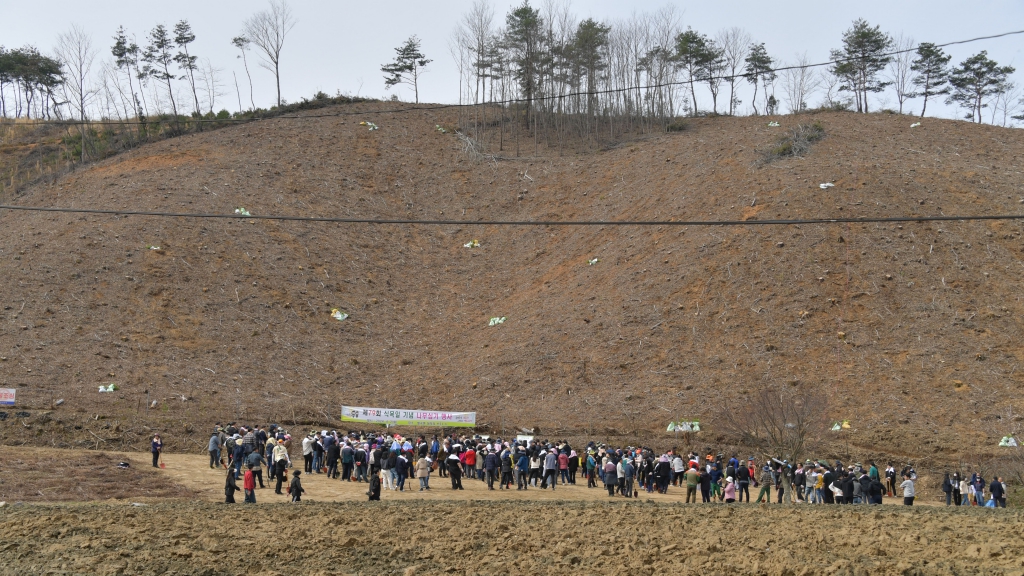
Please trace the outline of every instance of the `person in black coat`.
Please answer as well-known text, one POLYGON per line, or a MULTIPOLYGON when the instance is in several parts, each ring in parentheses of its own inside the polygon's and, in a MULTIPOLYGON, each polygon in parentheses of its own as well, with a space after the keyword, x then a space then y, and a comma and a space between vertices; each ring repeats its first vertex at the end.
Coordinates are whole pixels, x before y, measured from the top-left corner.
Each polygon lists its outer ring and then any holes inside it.
POLYGON ((843 498, 842 504, 853 504, 854 482, 855 481, 852 474, 847 474, 840 482, 843 498))
POLYGON ((883 504, 882 500, 885 489, 881 481, 876 478, 870 479, 869 493, 869 504, 883 504))
POLYGON ((340 458, 340 452, 341 448, 337 442, 332 442, 326 451, 327 466, 328 468, 327 473, 329 478, 338 478, 338 462, 340 458))
POLYGON ((835 474, 831 468, 826 468, 826 471, 823 476, 823 500, 825 504, 835 504, 835 495, 832 489, 832 485, 837 481, 835 474))
POLYGON ((862 503, 870 503, 871 483, 872 483, 871 479, 866 472, 863 472, 859 480, 861 487, 861 493, 862 503))
POLYGON ((226 498, 225 503, 231 504, 235 503, 234 494, 238 489, 236 480, 233 468, 228 468, 225 489, 226 498))
POLYGON ((381 487, 380 472, 374 473, 376 474, 371 475, 369 489, 367 493, 369 497, 369 501, 380 501, 381 487))
POLYGON ((457 454, 453 453, 448 457, 449 466, 448 468, 453 490, 464 490, 461 482, 462 474, 462 470, 457 454))

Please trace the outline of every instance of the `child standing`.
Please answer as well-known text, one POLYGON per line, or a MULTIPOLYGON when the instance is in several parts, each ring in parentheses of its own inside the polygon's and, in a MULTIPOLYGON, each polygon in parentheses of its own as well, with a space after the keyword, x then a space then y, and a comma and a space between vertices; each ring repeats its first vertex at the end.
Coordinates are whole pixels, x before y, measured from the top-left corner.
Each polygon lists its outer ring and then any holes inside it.
POLYGON ((304 491, 301 485, 300 476, 302 471, 297 470, 293 472, 293 478, 290 485, 289 492, 290 493, 292 502, 301 502, 301 496, 304 491))
POLYGON ((256 503, 255 494, 255 485, 256 487, 255 476, 252 464, 248 464, 247 468, 244 473, 243 482, 243 487, 245 496, 244 501, 246 503, 256 503))

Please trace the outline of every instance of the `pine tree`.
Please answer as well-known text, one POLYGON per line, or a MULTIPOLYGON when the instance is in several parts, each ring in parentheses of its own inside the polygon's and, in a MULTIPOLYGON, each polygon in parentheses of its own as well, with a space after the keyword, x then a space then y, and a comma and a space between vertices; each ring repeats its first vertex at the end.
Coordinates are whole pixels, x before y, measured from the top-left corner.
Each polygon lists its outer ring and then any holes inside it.
POLYGON ((170 71, 170 66, 174 61, 174 57, 171 51, 173 47, 173 41, 164 25, 159 24, 148 34, 149 43, 142 55, 142 59, 145 64, 142 71, 145 76, 151 77, 158 81, 165 82, 174 117, 178 116, 171 82, 175 77, 170 71))
POLYGON ((858 112, 868 113, 868 92, 882 92, 889 83, 878 79, 879 73, 886 68, 891 59, 887 52, 893 44, 892 38, 881 31, 879 26, 871 27, 864 19, 859 19, 854 22, 852 27, 842 35, 843 49, 831 51, 831 59, 836 61, 832 69, 833 74, 844 80, 840 90, 854 92, 858 112))
POLYGON ((180 78, 188 81, 193 92, 195 104, 196 116, 201 115, 194 73, 197 68, 196 62, 198 58, 189 54, 187 45, 195 41, 195 36, 187 20, 181 20, 175 25, 174 32, 175 36, 174 41, 180 50, 174 57, 174 60, 178 65, 181 70, 186 73, 180 78))
POLYGON ((948 65, 951 59, 950 55, 945 54, 943 50, 932 43, 920 43, 917 52, 918 56, 912 64, 911 68, 917 75, 913 80, 913 84, 919 87, 920 91, 918 94, 924 98, 921 117, 924 117, 929 97, 948 94, 952 91, 949 85, 949 72, 948 65))
POLYGON ((758 113, 756 105, 757 91, 759 81, 763 84, 765 92, 766 106, 767 112, 767 100, 769 96, 767 90, 768 84, 776 79, 777 75, 774 69, 774 61, 767 52, 764 42, 756 45, 751 46, 749 53, 745 59, 746 64, 744 77, 754 86, 754 96, 752 102, 756 116, 758 113))
POLYGON ((383 65, 380 70, 390 76, 385 76, 385 87, 390 88, 401 83, 407 84, 413 87, 415 95, 415 102, 418 103, 418 78, 425 66, 431 62, 420 50, 420 41, 417 36, 413 35, 401 46, 396 49, 396 58, 392 63, 383 65))
POLYGON ((956 103, 961 107, 970 111, 964 117, 978 123, 982 123, 982 110, 988 106, 986 99, 991 96, 1005 92, 1008 88, 1007 77, 1016 70, 1010 66, 999 67, 998 63, 988 58, 987 51, 983 51, 967 59, 952 70, 949 80, 954 92, 947 99, 947 103, 956 103))

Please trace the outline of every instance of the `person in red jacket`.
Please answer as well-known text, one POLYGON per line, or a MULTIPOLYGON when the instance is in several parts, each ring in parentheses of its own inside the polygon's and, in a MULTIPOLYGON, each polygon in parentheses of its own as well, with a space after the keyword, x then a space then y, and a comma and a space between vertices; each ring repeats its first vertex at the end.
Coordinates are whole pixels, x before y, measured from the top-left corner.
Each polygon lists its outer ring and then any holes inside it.
POLYGON ((253 465, 249 464, 244 474, 243 481, 243 488, 245 496, 244 503, 256 503, 255 492, 256 485, 255 476, 253 469, 253 465))
POLYGON ((558 456, 558 466, 560 474, 562 484, 565 485, 568 483, 569 479, 568 472, 568 468, 569 456, 564 452, 560 452, 558 456))
POLYGON ((463 462, 465 470, 465 475, 470 478, 476 478, 476 471, 475 466, 477 458, 476 450, 470 449, 464 453, 464 458, 463 462))

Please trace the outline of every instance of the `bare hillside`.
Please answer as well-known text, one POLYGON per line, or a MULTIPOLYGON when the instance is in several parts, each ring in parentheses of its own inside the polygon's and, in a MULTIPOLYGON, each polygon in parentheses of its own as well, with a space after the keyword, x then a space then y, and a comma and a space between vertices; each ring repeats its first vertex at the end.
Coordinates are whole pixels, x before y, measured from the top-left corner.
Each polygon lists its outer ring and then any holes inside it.
MULTIPOLYGON (((546 434, 661 437, 669 419, 709 419, 718 407, 768 383, 827 390, 833 418, 851 421, 850 441, 864 451, 953 459, 969 447, 990 447, 1020 424, 1023 234, 1019 221, 732 227, 536 227, 355 225, 174 218, 91 216, 0 211, 0 387, 18 388, 19 405, 0 424, 4 443, 141 447, 149 428, 163 430, 173 450, 200 450, 213 421, 335 423, 342 404, 477 411, 481 426, 495 431, 537 426, 546 434), (352 315, 341 323, 329 317, 332 307, 352 315), (115 393, 97 393, 98 385, 117 383, 115 393)), ((1024 132, 930 118, 913 130, 908 116, 838 114, 779 118, 782 128, 770 128, 763 117, 693 120, 688 131, 642 139, 590 155, 478 160, 465 155, 456 137, 434 129, 455 117, 420 110, 412 113, 267 121, 161 142, 98 164, 23 195, 20 204, 215 213, 244 207, 254 214, 434 219, 691 220, 1023 213, 1024 132), (760 151, 796 122, 820 121, 827 134, 806 157, 757 166, 760 151), (381 129, 371 132, 358 121, 374 121, 381 129)))

